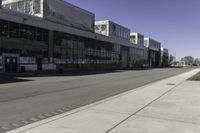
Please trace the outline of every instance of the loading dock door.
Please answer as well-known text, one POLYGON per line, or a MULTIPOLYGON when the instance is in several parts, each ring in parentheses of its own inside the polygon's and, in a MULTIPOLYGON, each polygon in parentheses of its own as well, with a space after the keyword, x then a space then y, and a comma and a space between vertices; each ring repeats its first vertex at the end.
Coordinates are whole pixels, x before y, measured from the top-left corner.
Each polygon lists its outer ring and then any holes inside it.
POLYGON ((9 73, 13 73, 12 72, 14 73, 17 72, 18 66, 17 57, 5 57, 5 72, 9 73))
POLYGON ((128 62, 128 51, 124 50, 122 50, 122 52, 121 57, 122 55, 121 60, 121 64, 122 62, 121 66, 122 64, 122 68, 127 68, 128 62))

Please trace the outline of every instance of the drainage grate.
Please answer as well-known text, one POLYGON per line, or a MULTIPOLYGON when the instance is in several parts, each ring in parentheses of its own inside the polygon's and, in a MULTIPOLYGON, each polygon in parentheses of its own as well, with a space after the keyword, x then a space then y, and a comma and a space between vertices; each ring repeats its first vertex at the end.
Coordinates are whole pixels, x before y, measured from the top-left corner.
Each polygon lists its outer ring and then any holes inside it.
POLYGON ((177 84, 173 83, 169 83, 166 85, 170 85, 173 86, 177 84))

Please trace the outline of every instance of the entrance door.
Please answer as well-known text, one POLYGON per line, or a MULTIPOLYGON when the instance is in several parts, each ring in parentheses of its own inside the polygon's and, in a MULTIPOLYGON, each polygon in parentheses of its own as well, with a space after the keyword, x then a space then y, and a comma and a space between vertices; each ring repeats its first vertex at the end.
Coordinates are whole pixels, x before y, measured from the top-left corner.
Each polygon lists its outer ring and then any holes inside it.
POLYGON ((37 58, 37 69, 38 71, 42 71, 42 58, 37 58))
POLYGON ((18 67, 17 58, 18 57, 5 57, 5 72, 12 73, 13 71, 13 73, 17 72, 18 67))
POLYGON ((122 58, 121 56, 122 62, 122 68, 127 68, 128 64, 128 52, 124 50, 122 52, 122 58))

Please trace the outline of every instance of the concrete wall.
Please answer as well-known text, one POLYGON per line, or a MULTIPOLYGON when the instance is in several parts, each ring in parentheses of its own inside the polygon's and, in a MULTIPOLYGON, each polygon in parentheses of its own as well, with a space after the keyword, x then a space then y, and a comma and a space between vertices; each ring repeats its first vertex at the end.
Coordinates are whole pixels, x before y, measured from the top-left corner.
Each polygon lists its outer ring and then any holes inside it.
POLYGON ((62 0, 48 0, 44 1, 44 19, 58 23, 64 24, 72 27, 79 28, 85 30, 94 32, 94 26, 95 16, 94 14, 89 12, 85 10, 70 4, 62 0))
POLYGON ((95 39, 103 41, 107 41, 112 43, 119 44, 126 46, 131 46, 130 41, 126 39, 122 39, 118 37, 110 37, 99 34, 86 31, 71 27, 64 25, 59 24, 54 22, 48 21, 38 17, 33 16, 20 13, 11 11, 9 10, 4 9, 0 9, 0 19, 7 20, 7 21, 11 21, 19 23, 26 24, 42 28, 47 29, 52 31, 56 31, 63 32, 76 35, 93 39, 95 39))
POLYGON ((123 39, 131 41, 130 40, 130 29, 127 28, 111 21, 107 20, 102 20, 104 21, 96 21, 95 24, 95 32, 106 36, 113 37, 117 37, 123 39))
POLYGON ((40 17, 43 17, 43 0, 4 0, 2 3, 2 4, 4 8, 19 12, 28 14, 40 17))
POLYGON ((140 34, 136 32, 134 32, 130 34, 131 42, 131 43, 135 44, 144 45, 144 35, 140 34))
POLYGON ((164 67, 168 66, 169 50, 165 48, 161 48, 161 53, 160 51, 161 55, 160 62, 162 67, 164 67))
POLYGON ((95 32, 99 34, 106 35, 104 36, 109 36, 109 21, 105 20, 107 21, 95 21, 95 32))
POLYGON ((150 49, 156 51, 160 51, 161 47, 161 43, 152 39, 148 37, 145 37, 144 40, 144 45, 150 49))
POLYGON ((130 40, 130 29, 124 27, 118 24, 111 21, 109 21, 109 34, 110 36, 114 36, 126 39, 130 40))
POLYGON ((92 12, 91 14, 90 12, 75 6, 62 0, 6 0, 4 1, 3 2, 3 7, 15 11, 20 12, 31 15, 40 17, 53 22, 63 24, 72 27, 88 31, 94 32, 94 26, 95 16, 92 12))

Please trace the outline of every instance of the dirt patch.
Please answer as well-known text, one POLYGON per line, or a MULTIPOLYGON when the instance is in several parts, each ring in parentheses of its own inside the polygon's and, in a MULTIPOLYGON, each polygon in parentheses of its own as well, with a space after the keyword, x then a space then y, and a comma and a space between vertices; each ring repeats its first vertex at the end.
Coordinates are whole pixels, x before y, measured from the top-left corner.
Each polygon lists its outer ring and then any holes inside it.
POLYGON ((198 73, 192 77, 187 80, 194 81, 200 81, 200 72, 198 73))

